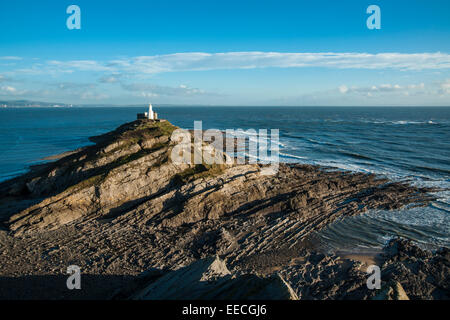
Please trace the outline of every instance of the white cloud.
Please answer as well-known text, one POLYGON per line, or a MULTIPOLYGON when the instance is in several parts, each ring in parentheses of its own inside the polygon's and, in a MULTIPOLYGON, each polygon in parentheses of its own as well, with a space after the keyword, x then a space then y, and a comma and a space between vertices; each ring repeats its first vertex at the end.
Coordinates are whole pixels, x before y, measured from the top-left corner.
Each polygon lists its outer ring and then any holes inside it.
POLYGON ((12 61, 10 60, 15 61, 22 60, 23 58, 15 56, 0 56, 0 60, 8 60, 12 61))
POLYGON ((104 76, 99 79, 99 82, 104 83, 108 83, 110 84, 119 82, 120 74, 113 74, 115 75, 104 76))
POLYGON ((163 86, 151 84, 143 83, 138 83, 126 84, 122 83, 122 88, 127 91, 136 92, 138 96, 146 97, 163 96, 190 96, 207 94, 203 90, 195 88, 191 88, 185 85, 181 85, 178 87, 163 86))
POLYGON ((53 84, 57 89, 63 90, 78 91, 88 89, 92 89, 96 87, 96 84, 88 83, 68 82, 63 82, 59 83, 53 84))
POLYGON ((342 85, 336 89, 342 94, 366 96, 371 97, 378 97, 385 95, 392 97, 393 95, 414 96, 421 95, 430 97, 440 95, 450 94, 450 79, 442 82, 437 82, 426 85, 423 83, 402 85, 398 84, 391 84, 387 83, 378 85, 366 86, 353 86, 349 87, 345 85, 342 85))
MULTIPOLYGON (((24 73, 35 73, 39 70, 43 72, 53 72, 70 73, 78 71, 92 71, 109 72, 119 74, 155 74, 168 72, 197 71, 231 69, 248 69, 273 67, 278 68, 289 68, 318 67, 340 69, 385 69, 408 70, 425 70, 430 69, 434 70, 450 68, 450 55, 445 53, 380 53, 376 54, 364 53, 291 53, 269 52, 237 52, 215 53, 193 52, 150 56, 142 56, 105 61, 85 60, 60 61, 56 60, 49 61, 45 64, 36 64, 28 68, 24 68, 16 71, 24 73)), ((118 79, 113 76, 102 80, 113 82, 118 79)))
POLYGON ((180 53, 152 56, 143 56, 126 59, 111 61, 109 66, 130 72, 152 74, 156 73, 180 71, 194 71, 224 69, 245 69, 275 67, 283 68, 302 67, 319 67, 343 69, 390 69, 411 70, 434 69, 450 68, 450 55, 443 53, 419 53, 415 54, 387 53, 372 54, 366 53, 290 53, 268 52, 244 52, 210 53, 196 52, 198 53, 180 53))
POLYGON ((83 92, 80 97, 81 99, 86 100, 98 100, 96 101, 107 99, 109 98, 109 95, 95 92, 87 91, 88 92, 83 92))
POLYGON ((137 96, 146 98, 150 98, 159 97, 159 94, 154 93, 150 92, 140 92, 135 95, 137 96))
POLYGON ((29 92, 26 90, 21 90, 9 85, 5 85, 0 87, 0 95, 7 96, 21 96, 29 92))
POLYGON ((441 90, 441 95, 442 93, 449 94, 450 94, 450 79, 448 79, 444 81, 440 84, 441 90))
POLYGON ((52 60, 47 62, 47 66, 48 65, 52 67, 57 68, 63 71, 71 71, 75 70, 80 71, 110 71, 112 68, 105 66, 101 63, 97 61, 91 60, 84 60, 62 61, 52 60))
POLYGON ((0 89, 2 92, 7 93, 13 94, 17 92, 17 89, 11 86, 2 86, 0 89))
POLYGON ((348 88, 346 85, 342 85, 338 88, 340 92, 344 94, 348 92, 349 89, 348 88))
MULTIPOLYGON (((1 95, 34 95, 38 97, 45 93, 66 99, 79 99, 96 101, 102 97, 100 90, 106 90, 110 95, 111 101, 123 93, 131 98, 140 97, 161 97, 162 101, 178 98, 181 102, 185 100, 200 101, 228 101, 247 99, 253 104, 257 101, 264 101, 275 98, 278 93, 264 92, 256 97, 250 97, 253 93, 243 93, 238 97, 236 93, 227 92, 226 96, 233 96, 225 99, 223 95, 208 92, 182 84, 174 87, 155 84, 138 83, 160 78, 153 75, 161 73, 235 69, 275 68, 302 68, 355 69, 378 70, 412 70, 419 71, 428 70, 427 75, 439 71, 444 74, 450 70, 450 55, 445 53, 380 53, 376 54, 352 52, 348 53, 292 53, 270 52, 230 52, 216 53, 192 52, 160 55, 131 57, 109 60, 75 60, 61 61, 57 60, 23 61, 17 69, 9 68, 0 75, 1 95), (43 75, 60 79, 60 83, 44 83, 31 77, 35 75, 43 75), (24 80, 12 82, 11 78, 27 80, 20 85, 29 86, 26 91, 5 85, 20 83, 24 80), (69 79, 94 83, 89 84, 64 82, 69 79), (15 76, 19 74, 30 76, 30 79, 15 76), (208 96, 217 96, 214 99, 208 96), (126 83, 130 81, 137 83, 126 83)), ((402 81, 398 83, 382 83, 370 85, 354 86, 348 83, 333 89, 327 89, 331 100, 337 97, 345 103, 351 103, 354 98, 362 98, 370 100, 385 97, 387 101, 400 96, 410 96, 402 101, 416 102, 415 97, 432 100, 441 97, 443 101, 449 99, 450 89, 450 80, 420 83, 422 79, 415 77, 420 80, 413 84, 404 84, 402 80, 391 79, 386 81, 402 81)), ((307 93, 302 98, 305 104, 321 101, 322 95, 318 90, 316 95, 307 93)), ((405 73, 407 77, 417 73, 405 73)), ((282 92, 284 96, 290 92, 282 92)), ((221 91, 229 90, 225 87, 221 91)), ((15 57, 5 57, 10 59, 15 57)))
POLYGON ((419 83, 421 84, 412 84, 407 86, 407 88, 412 89, 423 89, 425 88, 425 84, 423 83, 419 83))

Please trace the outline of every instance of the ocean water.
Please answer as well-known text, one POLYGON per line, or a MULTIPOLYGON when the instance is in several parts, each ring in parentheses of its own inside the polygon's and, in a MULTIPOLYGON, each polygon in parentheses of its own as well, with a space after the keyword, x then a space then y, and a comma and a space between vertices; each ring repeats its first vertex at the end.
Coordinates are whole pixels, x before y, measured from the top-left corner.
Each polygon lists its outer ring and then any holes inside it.
MULTIPOLYGON (((338 221, 318 234, 327 244, 330 250, 350 248, 366 248, 379 247, 391 238, 398 235, 413 239, 425 246, 450 245, 450 108, 435 107, 219 107, 155 107, 160 116, 183 128, 192 129, 196 120, 203 120, 203 129, 280 129, 280 160, 284 162, 296 162, 329 166, 341 170, 376 173, 398 181, 407 180, 416 185, 438 187, 445 190, 436 193, 438 200, 425 208, 408 208, 397 211, 372 211, 367 214, 338 221)), ((110 131, 125 122, 134 120, 137 112, 142 112, 146 108, 124 107, 93 108, 0 108, 0 181, 8 179, 27 171, 30 165, 41 163, 45 157, 90 144, 88 137, 110 131)))

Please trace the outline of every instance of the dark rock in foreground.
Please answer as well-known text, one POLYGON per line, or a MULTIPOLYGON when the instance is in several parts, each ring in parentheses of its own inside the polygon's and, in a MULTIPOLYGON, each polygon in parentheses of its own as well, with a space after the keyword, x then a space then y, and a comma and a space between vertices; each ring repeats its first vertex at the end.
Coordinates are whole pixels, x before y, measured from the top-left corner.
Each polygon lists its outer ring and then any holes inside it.
POLYGON ((408 240, 400 239, 393 239, 386 245, 380 257, 380 265, 382 286, 380 290, 368 290, 366 283, 368 276, 360 262, 331 255, 326 255, 305 250, 298 257, 303 261, 294 266, 289 266, 280 272, 301 299, 405 299, 403 293, 410 299, 450 299, 450 252, 446 247, 433 252, 421 249, 408 240))
POLYGON ((247 299, 252 300, 266 300, 270 299, 279 300, 297 300, 298 298, 290 286, 278 275, 274 275, 262 278, 252 274, 240 275, 233 275, 228 269, 224 261, 217 257, 209 257, 207 258, 198 260, 190 265, 179 269, 175 271, 168 272, 157 279, 147 284, 143 283, 139 284, 142 288, 132 294, 127 298, 142 300, 177 300, 182 299, 205 300, 242 300, 247 299))

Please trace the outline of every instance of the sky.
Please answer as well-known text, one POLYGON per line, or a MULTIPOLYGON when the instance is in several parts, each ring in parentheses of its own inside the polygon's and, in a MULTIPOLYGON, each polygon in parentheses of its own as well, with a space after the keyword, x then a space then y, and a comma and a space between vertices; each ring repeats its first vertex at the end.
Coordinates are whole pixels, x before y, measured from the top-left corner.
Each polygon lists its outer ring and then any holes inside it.
POLYGON ((111 104, 124 105, 153 103, 158 104, 203 105, 384 106, 410 105, 433 106, 450 106, 450 0, 390 0, 295 1, 277 0, 197 0, 185 1, 163 0, 108 0, 62 0, 48 1, 1 0, 0 5, 0 100, 33 100, 74 104, 111 104), (69 29, 66 22, 71 15, 65 11, 71 4, 80 7, 81 29, 69 29), (380 29, 368 29, 366 21, 372 15, 365 12, 370 5, 377 5, 381 11, 380 29))

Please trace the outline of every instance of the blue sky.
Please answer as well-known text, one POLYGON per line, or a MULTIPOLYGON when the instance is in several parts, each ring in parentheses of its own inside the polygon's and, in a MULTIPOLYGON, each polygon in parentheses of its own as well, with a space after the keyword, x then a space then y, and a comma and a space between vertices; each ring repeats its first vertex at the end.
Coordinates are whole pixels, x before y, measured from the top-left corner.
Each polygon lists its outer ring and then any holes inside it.
POLYGON ((161 103, 225 105, 450 105, 450 2, 446 0, 416 1, 322 1, 267 1, 263 0, 153 1, 132 0, 124 1, 28 1, 16 0, 0 2, 0 99, 29 99, 80 104, 114 103, 121 104, 161 103), (73 3, 81 8, 81 30, 69 30, 66 26, 66 8, 73 3), (366 8, 373 3, 381 8, 381 30, 368 30, 366 8))

